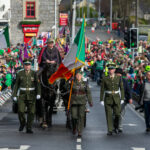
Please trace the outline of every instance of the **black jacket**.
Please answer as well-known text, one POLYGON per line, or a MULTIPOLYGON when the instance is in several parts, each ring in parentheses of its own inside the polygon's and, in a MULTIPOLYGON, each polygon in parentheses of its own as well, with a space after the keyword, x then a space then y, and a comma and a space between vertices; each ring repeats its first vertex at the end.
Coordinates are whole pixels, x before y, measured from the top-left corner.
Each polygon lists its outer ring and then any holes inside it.
POLYGON ((123 78, 122 81, 123 81, 124 91, 125 95, 124 93, 125 97, 125 102, 128 103, 129 103, 129 99, 133 98, 132 97, 132 93, 131 88, 129 85, 127 80, 123 78))

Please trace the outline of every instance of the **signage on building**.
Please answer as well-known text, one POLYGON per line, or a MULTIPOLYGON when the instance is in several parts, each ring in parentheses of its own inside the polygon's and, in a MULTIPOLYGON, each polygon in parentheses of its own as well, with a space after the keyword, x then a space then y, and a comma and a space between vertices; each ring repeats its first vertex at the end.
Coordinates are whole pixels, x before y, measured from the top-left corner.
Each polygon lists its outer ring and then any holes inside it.
POLYGON ((25 33, 25 36, 31 37, 30 36, 32 37, 38 35, 35 33, 25 33))
POLYGON ((68 14, 64 13, 60 13, 60 26, 67 26, 68 24, 68 14))
POLYGON ((22 25, 24 36, 24 42, 27 43, 30 41, 31 41, 32 37, 37 37, 38 32, 39 28, 40 25, 36 25, 32 24, 33 25, 22 25))

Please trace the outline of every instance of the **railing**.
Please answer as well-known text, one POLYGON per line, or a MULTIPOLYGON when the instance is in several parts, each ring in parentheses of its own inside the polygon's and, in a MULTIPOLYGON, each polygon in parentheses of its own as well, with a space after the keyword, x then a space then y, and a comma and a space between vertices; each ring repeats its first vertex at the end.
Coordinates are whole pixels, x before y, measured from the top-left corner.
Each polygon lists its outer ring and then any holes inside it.
POLYGON ((0 106, 4 105, 11 97, 12 93, 12 90, 10 89, 7 89, 3 90, 0 94, 0 106))

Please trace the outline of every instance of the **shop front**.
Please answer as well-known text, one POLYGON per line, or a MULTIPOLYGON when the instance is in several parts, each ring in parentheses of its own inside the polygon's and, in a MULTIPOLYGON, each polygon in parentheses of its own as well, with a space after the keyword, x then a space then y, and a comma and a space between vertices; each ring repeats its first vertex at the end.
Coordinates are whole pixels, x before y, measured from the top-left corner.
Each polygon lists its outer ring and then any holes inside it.
POLYGON ((34 24, 30 25, 26 25, 22 24, 23 31, 24 35, 24 43, 29 43, 29 46, 32 42, 32 38, 34 37, 37 37, 39 29, 39 26, 41 25, 32 25, 34 24))

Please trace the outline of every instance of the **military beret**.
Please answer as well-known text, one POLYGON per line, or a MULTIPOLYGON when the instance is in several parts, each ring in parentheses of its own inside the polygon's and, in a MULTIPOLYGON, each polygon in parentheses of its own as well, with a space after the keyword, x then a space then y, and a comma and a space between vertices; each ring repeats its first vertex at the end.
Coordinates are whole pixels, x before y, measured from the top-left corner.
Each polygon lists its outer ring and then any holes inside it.
POLYGON ((107 65, 108 69, 116 69, 116 64, 115 63, 111 63, 107 65))
POLYGON ((24 59, 23 61, 24 65, 31 65, 31 60, 29 59, 24 59))

